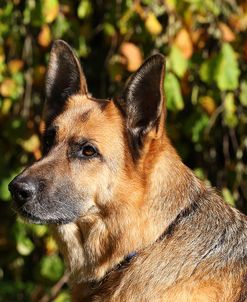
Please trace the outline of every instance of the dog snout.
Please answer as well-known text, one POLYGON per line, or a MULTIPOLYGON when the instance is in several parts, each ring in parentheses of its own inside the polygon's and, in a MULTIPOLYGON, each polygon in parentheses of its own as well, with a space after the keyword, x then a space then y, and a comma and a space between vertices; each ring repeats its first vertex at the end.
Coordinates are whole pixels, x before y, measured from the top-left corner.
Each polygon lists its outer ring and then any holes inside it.
POLYGON ((19 206, 21 206, 28 201, 32 200, 35 198, 37 189, 36 186, 35 182, 33 179, 29 178, 20 179, 16 178, 9 184, 9 190, 11 194, 13 199, 17 204, 19 206))

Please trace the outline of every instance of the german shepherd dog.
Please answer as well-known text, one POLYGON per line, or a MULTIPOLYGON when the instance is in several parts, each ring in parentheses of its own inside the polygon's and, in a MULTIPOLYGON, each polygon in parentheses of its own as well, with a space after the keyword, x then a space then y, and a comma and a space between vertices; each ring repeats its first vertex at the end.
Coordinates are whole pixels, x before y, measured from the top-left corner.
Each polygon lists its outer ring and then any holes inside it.
POLYGON ((245 216, 225 203, 217 193, 196 178, 192 171, 183 164, 166 135, 165 124, 166 111, 163 90, 165 67, 163 55, 157 54, 152 56, 131 76, 119 97, 113 100, 95 99, 88 93, 86 81, 80 64, 73 51, 65 42, 58 40, 53 45, 48 68, 46 84, 46 101, 44 113, 45 129, 43 137, 44 154, 42 158, 27 168, 10 183, 9 188, 12 194, 14 207, 19 214, 31 223, 51 225, 70 274, 70 284, 73 302, 92 301, 128 301, 205 302, 213 301, 236 302, 247 302, 247 220, 245 216))

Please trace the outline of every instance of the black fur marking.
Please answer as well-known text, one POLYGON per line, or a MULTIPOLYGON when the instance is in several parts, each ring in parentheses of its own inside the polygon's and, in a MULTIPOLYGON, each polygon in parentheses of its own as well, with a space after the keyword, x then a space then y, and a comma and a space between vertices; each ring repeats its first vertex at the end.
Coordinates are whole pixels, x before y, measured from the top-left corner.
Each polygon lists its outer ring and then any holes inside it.
POLYGON ((50 150, 55 143, 55 142, 56 135, 58 128, 54 126, 50 126, 44 133, 42 137, 42 150, 43 156, 47 155, 50 150))
POLYGON ((147 59, 143 65, 130 78, 120 98, 115 101, 116 104, 126 119, 126 124, 129 134, 129 139, 132 149, 134 158, 136 159, 140 156, 140 152, 142 148, 145 135, 158 123, 163 105, 163 92, 164 70, 165 69, 164 58, 162 55, 158 54, 147 59))
POLYGON ((82 122, 86 122, 89 118, 91 110, 86 110, 88 111, 83 112, 81 116, 81 120, 82 122))
POLYGON ((171 237, 173 234, 177 225, 184 219, 194 214, 198 208, 199 206, 197 199, 196 201, 192 202, 189 206, 181 211, 168 227, 158 240, 159 241, 163 240, 162 239, 171 237))
POLYGON ((73 51, 67 43, 61 40, 58 40, 54 42, 52 49, 46 78, 46 108, 45 113, 46 117, 46 121, 51 121, 56 116, 63 111, 66 100, 72 95, 79 93, 83 94, 87 94, 87 87, 86 80, 79 62, 73 51))

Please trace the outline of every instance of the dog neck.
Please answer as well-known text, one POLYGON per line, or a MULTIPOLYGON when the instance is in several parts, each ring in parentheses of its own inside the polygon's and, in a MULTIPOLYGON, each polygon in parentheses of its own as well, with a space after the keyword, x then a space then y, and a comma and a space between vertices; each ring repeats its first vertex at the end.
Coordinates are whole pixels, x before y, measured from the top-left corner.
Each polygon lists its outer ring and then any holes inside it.
POLYGON ((64 256, 67 267, 70 273, 70 280, 71 284, 98 282, 103 279, 108 272, 112 270, 128 256, 133 251, 138 252, 156 241, 169 227, 180 213, 192 204, 200 192, 204 188, 200 182, 186 166, 184 166, 176 153, 167 140, 163 143, 160 154, 156 155, 155 160, 147 158, 141 164, 141 169, 145 175, 143 189, 140 195, 136 194, 136 182, 128 182, 129 188, 120 191, 116 197, 118 200, 117 207, 112 203, 109 202, 100 213, 93 213, 72 223, 55 227, 55 234, 60 250, 64 256), (129 192, 134 192, 134 198, 129 192), (138 196, 141 195, 141 202, 138 196))

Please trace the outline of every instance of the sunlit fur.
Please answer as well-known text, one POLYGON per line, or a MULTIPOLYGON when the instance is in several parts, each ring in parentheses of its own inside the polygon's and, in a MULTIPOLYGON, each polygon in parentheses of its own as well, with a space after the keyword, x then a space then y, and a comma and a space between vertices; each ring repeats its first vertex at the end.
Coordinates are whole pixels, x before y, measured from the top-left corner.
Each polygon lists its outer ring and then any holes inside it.
POLYGON ((97 103, 84 97, 76 96, 69 101, 67 110, 55 120, 61 131, 59 135, 61 142, 69 136, 88 136, 96 140, 106 160, 103 164, 90 163, 90 173, 84 168, 80 174, 80 162, 69 168, 76 189, 82 187, 94 194, 91 211, 94 212, 83 216, 73 223, 54 227, 55 234, 71 275, 71 286, 75 301, 245 301, 246 297, 245 283, 246 273, 246 232, 247 226, 246 221, 240 213, 226 205, 212 189, 205 187, 181 161, 169 142, 164 131, 160 130, 159 135, 150 132, 146 139, 145 146, 141 159, 137 164, 133 162, 129 149, 121 115, 113 102, 109 102, 102 112, 97 103), (128 254, 133 251, 137 251, 138 255, 124 271, 112 271, 104 281, 99 281, 128 254), (179 213, 192 205, 196 210, 183 219, 160 241, 156 241, 176 219, 179 213), (80 122, 80 117, 84 110, 91 110, 87 121, 80 122), (92 288, 91 281, 100 283, 92 288), (241 292, 245 296, 240 300, 241 292))
MULTIPOLYGON (((42 205, 43 213, 35 207, 28 207, 32 215, 39 215, 40 221, 45 223, 54 203, 58 209, 54 212, 57 219, 52 228, 70 275, 70 286, 74 302, 93 301, 91 302, 129 301, 202 302, 247 302, 247 221, 244 215, 227 205, 216 192, 197 179, 191 170, 184 165, 169 141, 165 128, 165 119, 166 113, 164 99, 160 99, 154 126, 146 129, 138 155, 134 156, 125 116, 118 101, 93 99, 83 88, 79 93, 68 96, 64 107, 52 120, 46 121, 47 127, 56 126, 56 141, 45 156, 22 173, 19 178, 36 177, 44 186, 42 195, 46 197, 31 202, 42 205), (73 144, 82 138, 92 141, 98 148, 100 156, 86 161, 71 157, 70 149, 73 144), (137 254, 125 268, 115 268, 132 251, 137 254), (71 210, 75 210, 77 217, 68 223, 63 223, 70 215, 71 210)), ((67 46, 59 41, 54 51, 66 51, 67 46)), ((153 83, 162 90, 163 77, 159 76, 160 83, 153 83)), ((155 59, 152 64, 162 64, 155 59)), ((148 114, 148 110, 143 110, 143 114, 148 114)), ((142 81, 142 75, 136 73, 142 81)), ((84 77, 81 81, 86 86, 84 77)), ((70 50, 68 58, 73 54, 70 50)), ((48 99, 48 107, 52 105, 48 99)), ((77 62, 74 73, 78 67, 77 62)), ((153 78, 152 74, 147 77, 153 78)), ((63 85, 67 82, 61 81, 63 85)))

